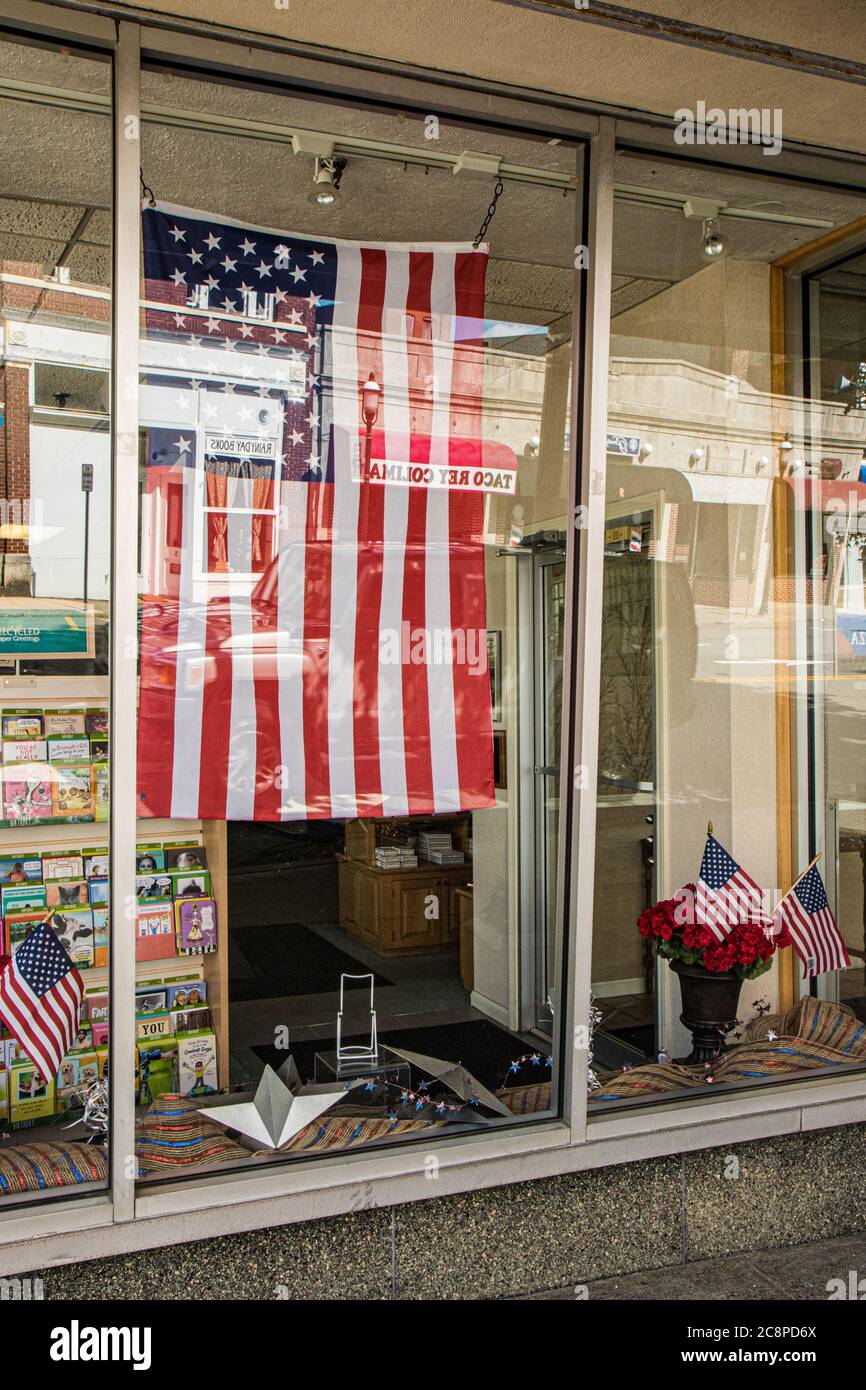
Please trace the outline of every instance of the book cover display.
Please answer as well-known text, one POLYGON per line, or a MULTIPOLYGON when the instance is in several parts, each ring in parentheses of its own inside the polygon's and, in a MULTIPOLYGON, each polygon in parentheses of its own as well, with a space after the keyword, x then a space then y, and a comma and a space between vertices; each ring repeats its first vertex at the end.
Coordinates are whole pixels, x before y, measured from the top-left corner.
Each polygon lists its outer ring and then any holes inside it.
POLYGON ((2 804, 0 824, 11 829, 41 823, 106 822, 108 817, 108 714, 105 708, 3 708, 0 712, 0 741, 2 745, 2 804))
MULTIPOLYGON (((218 1090, 217 1039, 207 999, 208 988, 192 957, 217 950, 217 916, 205 850, 196 840, 137 845, 136 959, 155 962, 152 978, 139 984, 136 991, 137 1099, 142 1105, 169 1091, 206 1096, 218 1090)), ((65 848, 61 846, 0 858, 0 907, 3 948, 11 954, 50 911, 50 924, 76 967, 83 972, 109 963, 109 861, 105 847, 65 848)), ((0 1117, 15 1127, 41 1123, 80 1107, 82 1091, 89 1081, 103 1076, 107 1063, 110 1003, 105 986, 86 986, 80 1027, 56 1077, 43 1078, 13 1040, 0 1038, 0 1117)), ((49 737, 71 743, 80 738, 78 719, 49 726, 49 737)), ((52 767, 52 775, 60 770, 78 770, 72 760, 52 767)), ((30 719, 32 714, 24 711, 15 717, 30 719)))

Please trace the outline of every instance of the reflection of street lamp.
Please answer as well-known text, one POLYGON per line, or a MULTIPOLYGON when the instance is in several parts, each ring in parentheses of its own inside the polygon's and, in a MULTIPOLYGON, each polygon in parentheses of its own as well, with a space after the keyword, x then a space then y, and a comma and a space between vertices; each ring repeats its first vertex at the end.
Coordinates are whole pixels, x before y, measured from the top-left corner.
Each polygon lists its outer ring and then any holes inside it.
POLYGON ((378 417, 382 388, 371 371, 367 381, 363 384, 361 396, 362 413, 366 431, 365 454, 365 472, 369 476, 372 448, 372 431, 378 417))
POLYGON ((794 447, 793 443, 787 431, 778 446, 779 453, 778 474, 779 477, 784 477, 787 470, 789 460, 789 456, 794 447))

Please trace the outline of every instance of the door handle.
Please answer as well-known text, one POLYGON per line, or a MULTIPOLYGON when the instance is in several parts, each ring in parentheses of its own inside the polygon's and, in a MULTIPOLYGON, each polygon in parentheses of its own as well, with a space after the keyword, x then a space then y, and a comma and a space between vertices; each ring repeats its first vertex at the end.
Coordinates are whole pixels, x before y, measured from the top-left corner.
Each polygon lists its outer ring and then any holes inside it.
POLYGON ((539 765, 534 767, 534 774, 539 775, 550 776, 559 775, 559 766, 543 766, 539 765))

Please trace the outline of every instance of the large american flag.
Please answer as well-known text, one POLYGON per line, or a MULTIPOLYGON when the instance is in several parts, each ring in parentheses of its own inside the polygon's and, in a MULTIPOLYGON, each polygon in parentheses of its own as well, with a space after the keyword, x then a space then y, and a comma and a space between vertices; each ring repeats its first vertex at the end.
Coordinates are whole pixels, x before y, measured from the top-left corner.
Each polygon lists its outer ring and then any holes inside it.
POLYGON ((850 958, 831 911, 822 878, 814 863, 803 876, 779 902, 774 917, 787 926, 795 949, 802 960, 804 978, 834 970, 850 967, 850 958))
POLYGON ((721 845, 712 834, 708 834, 695 892, 695 919, 710 929, 719 941, 723 941, 733 926, 754 918, 761 907, 761 891, 758 885, 721 845))
POLYGON ((346 242, 264 230, 181 208, 160 205, 143 210, 146 346, 145 403, 163 391, 146 435, 139 736, 140 815, 262 820, 418 814, 472 809, 495 805, 483 542, 486 492, 514 492, 514 454, 481 438, 486 247, 346 242), (379 416, 368 430, 361 399, 371 378, 379 416))
POLYGON ((56 1075, 77 1031, 83 991, 82 978, 47 921, 37 926, 18 947, 0 975, 0 1018, 48 1083, 56 1075))

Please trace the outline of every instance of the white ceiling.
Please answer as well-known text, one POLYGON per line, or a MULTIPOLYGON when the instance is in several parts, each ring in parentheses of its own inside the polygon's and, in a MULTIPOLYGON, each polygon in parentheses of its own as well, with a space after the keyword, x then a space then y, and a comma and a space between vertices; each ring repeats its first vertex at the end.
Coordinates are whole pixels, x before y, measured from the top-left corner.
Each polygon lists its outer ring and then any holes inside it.
MULTIPOLYGON (((566 14, 546 14, 494 0, 353 0, 293 0, 285 7, 248 0, 124 0, 144 13, 165 13, 304 42, 343 52, 367 54, 453 73, 466 74, 667 116, 700 98, 727 107, 766 107, 782 109, 787 138, 839 149, 866 151, 862 85, 799 72, 794 65, 773 65, 754 57, 734 57, 709 49, 618 30, 601 23, 590 4, 587 10, 566 7, 566 14)), ((762 5, 740 0, 711 5, 705 0, 634 0, 623 9, 687 20, 700 25, 866 62, 866 6, 862 0, 834 0, 832 5, 815 5, 812 0, 778 0, 762 5)))
MULTIPOLYGON (((324 232, 355 239, 471 240, 478 230, 491 194, 491 180, 456 177, 448 171, 380 159, 350 158, 339 203, 326 211, 307 202, 312 166, 286 144, 147 122, 142 132, 142 163, 157 198, 291 231, 324 232)), ((52 266, 62 256, 75 280, 105 285, 110 267, 110 128, 107 116, 7 100, 0 102, 5 153, 0 168, 0 258, 52 266)), ((539 188, 509 181, 489 231, 493 258, 487 287, 491 316, 548 324, 566 319, 571 308, 576 199, 556 188, 539 188)), ((148 106, 272 122, 286 129, 302 127, 428 150, 423 123, 414 116, 302 99, 155 72, 143 75, 143 99, 148 106)), ((616 182, 656 190, 659 198, 703 196, 735 206, 844 224, 866 213, 866 199, 776 180, 725 170, 699 170, 668 161, 619 155, 616 182)), ((703 268, 700 222, 687 220, 678 209, 616 202, 613 301, 615 315, 703 268)), ((0 78, 108 96, 107 65, 44 49, 0 43, 0 78)), ((499 155, 511 163, 573 176, 577 152, 569 145, 440 123, 435 149, 455 154, 468 147, 499 155)), ((722 223, 733 257, 768 261, 817 237, 814 228, 740 219, 722 223)), ((506 28, 511 10, 500 8, 506 28)))

